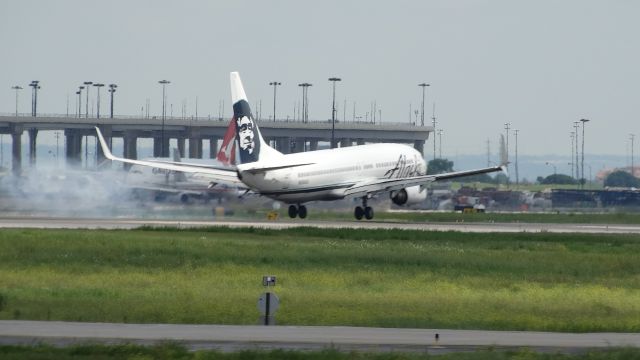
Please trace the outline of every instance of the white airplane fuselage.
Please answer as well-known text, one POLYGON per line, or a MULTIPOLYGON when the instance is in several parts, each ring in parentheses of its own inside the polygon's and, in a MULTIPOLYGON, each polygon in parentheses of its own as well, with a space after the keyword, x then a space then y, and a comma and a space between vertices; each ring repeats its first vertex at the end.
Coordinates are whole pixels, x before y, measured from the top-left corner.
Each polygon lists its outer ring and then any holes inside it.
POLYGON ((344 191, 355 184, 372 179, 394 179, 422 175, 426 174, 426 164, 421 154, 409 145, 387 143, 364 145, 283 155, 278 161, 284 163, 309 164, 272 170, 255 172, 245 170, 252 164, 242 164, 238 166, 239 173, 243 182, 253 190, 265 196, 288 203, 303 203, 308 201, 341 199, 345 197, 344 191))

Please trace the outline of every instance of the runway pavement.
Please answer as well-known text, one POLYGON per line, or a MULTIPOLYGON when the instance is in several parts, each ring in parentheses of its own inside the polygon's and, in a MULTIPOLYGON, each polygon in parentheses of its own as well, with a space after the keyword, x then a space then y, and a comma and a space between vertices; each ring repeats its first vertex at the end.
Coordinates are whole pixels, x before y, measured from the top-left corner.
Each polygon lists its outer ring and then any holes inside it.
POLYGON ((144 226, 155 226, 160 227, 167 226, 185 228, 216 226, 241 227, 255 227, 273 229, 280 229, 300 227, 369 229, 403 229, 433 231, 488 232, 539 232, 562 233, 623 233, 640 234, 640 225, 579 224, 522 223, 412 223, 369 221, 315 221, 294 219, 294 220, 261 221, 245 220, 214 220, 208 221, 133 219, 104 218, 99 219, 66 218, 50 217, 0 217, 0 228, 40 228, 91 229, 132 229, 144 226))
POLYGON ((40 342, 62 345, 87 342, 152 344, 161 341, 177 341, 193 349, 207 348, 228 351, 250 348, 318 349, 332 347, 342 350, 381 351, 416 351, 436 353, 487 348, 515 348, 526 347, 542 351, 555 351, 574 352, 588 349, 624 346, 640 347, 640 334, 618 333, 592 333, 582 334, 562 333, 461 330, 414 329, 343 327, 287 326, 178 325, 160 324, 131 324, 30 321, 8 321, 0 321, 0 343, 25 344, 40 342), (439 334, 439 340, 435 341, 435 334, 439 334))

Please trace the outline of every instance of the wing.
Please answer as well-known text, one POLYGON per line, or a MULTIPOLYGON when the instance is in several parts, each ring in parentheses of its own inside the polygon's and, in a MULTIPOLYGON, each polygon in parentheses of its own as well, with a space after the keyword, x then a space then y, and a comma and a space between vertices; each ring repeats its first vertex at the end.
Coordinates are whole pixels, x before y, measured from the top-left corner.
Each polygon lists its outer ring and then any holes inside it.
POLYGON ((359 197, 377 193, 394 191, 413 186, 423 186, 431 182, 451 179, 474 175, 501 171, 507 174, 508 159, 505 144, 504 137, 501 135, 500 144, 500 151, 501 165, 477 169, 460 171, 431 175, 425 175, 402 178, 380 178, 364 180, 355 184, 351 187, 345 190, 344 197, 359 197))
POLYGON ((235 167, 219 167, 208 165, 155 160, 136 160, 117 157, 112 154, 100 130, 96 126, 97 135, 103 152, 106 158, 113 161, 162 169, 180 172, 198 174, 205 174, 214 181, 227 184, 238 185, 245 186, 238 177, 235 167))
POLYGON ((423 185, 435 181, 450 179, 480 174, 501 171, 506 171, 506 167, 503 165, 478 169, 461 171, 432 175, 426 175, 402 178, 394 178, 390 179, 386 178, 371 179, 359 182, 355 184, 351 187, 345 190, 345 197, 358 197, 381 192, 388 192, 414 186, 423 185))

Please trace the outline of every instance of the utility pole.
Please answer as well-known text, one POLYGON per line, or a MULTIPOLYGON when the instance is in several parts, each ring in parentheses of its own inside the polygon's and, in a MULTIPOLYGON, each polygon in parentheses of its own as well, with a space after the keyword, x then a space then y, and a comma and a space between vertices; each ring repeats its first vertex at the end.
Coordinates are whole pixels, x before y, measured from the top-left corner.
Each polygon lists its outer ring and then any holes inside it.
POLYGON ((584 175, 584 137, 585 127, 586 123, 590 121, 589 119, 581 119, 582 125, 582 149, 581 168, 581 175, 582 177, 580 183, 581 181, 582 188, 584 188, 584 184, 586 181, 586 179, 584 175))

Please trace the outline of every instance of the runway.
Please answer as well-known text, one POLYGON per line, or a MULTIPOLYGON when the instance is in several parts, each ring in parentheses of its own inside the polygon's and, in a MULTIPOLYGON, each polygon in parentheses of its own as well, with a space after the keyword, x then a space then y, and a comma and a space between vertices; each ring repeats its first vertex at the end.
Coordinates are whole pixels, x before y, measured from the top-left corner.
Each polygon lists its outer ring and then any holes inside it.
POLYGON ((366 351, 415 351, 437 353, 478 349, 490 347, 508 349, 526 347, 542 351, 554 351, 575 352, 587 349, 626 346, 640 347, 640 334, 618 333, 599 333, 577 334, 568 333, 456 330, 345 327, 284 326, 185 325, 90 323, 31 321, 8 321, 0 321, 0 343, 25 344, 43 342, 61 346, 76 343, 96 342, 105 343, 128 343, 151 344, 167 340, 179 342, 192 349, 218 349, 224 351, 232 351, 240 349, 268 349, 275 348, 298 349, 319 349, 333 347, 345 351, 355 350, 366 351), (439 341, 435 340, 435 334, 439 334, 439 341))
POLYGON ((0 217, 0 228, 42 228, 75 229, 134 229, 142 226, 190 228, 216 226, 239 227, 254 227, 270 229, 284 229, 300 227, 335 228, 366 229, 394 229, 436 231, 452 231, 485 233, 490 232, 513 233, 519 232, 580 233, 640 234, 640 225, 590 224, 561 224, 539 223, 417 223, 370 221, 340 221, 286 220, 266 221, 244 220, 214 220, 208 221, 192 220, 172 220, 101 218, 97 219, 45 217, 0 217))

